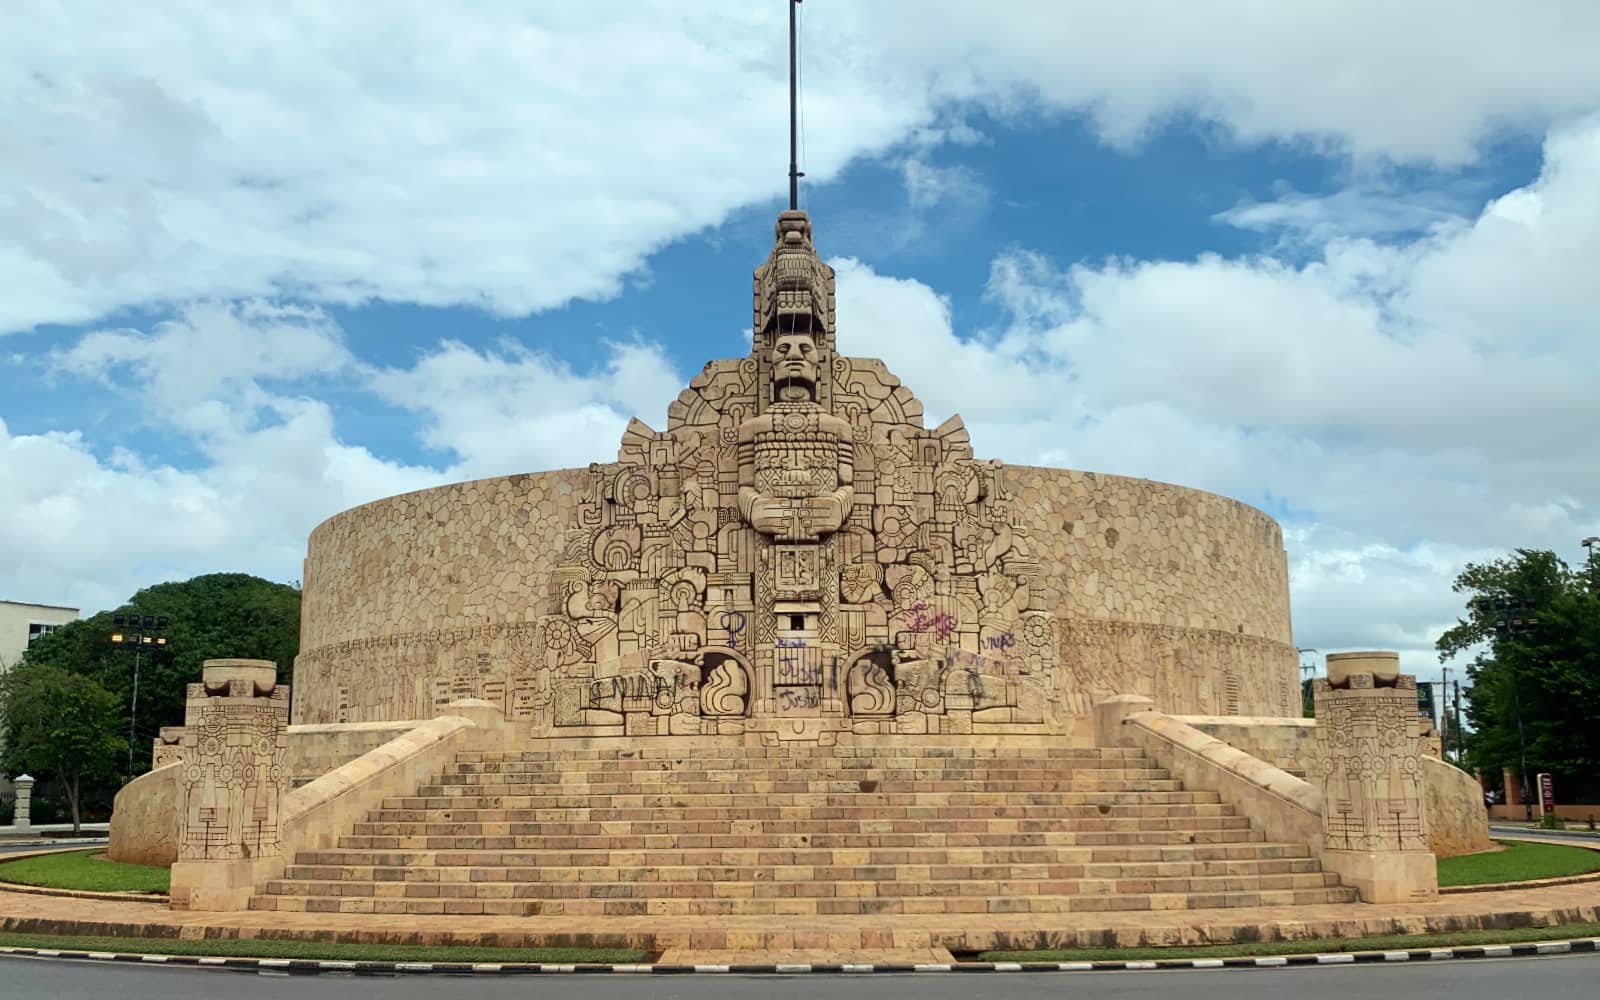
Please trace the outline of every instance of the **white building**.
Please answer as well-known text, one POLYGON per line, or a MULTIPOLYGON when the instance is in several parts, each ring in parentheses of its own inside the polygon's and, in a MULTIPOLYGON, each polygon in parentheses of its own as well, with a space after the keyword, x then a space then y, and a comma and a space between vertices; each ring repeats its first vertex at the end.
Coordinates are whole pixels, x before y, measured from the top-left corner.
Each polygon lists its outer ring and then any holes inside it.
MULTIPOLYGON (((10 669, 18 663, 27 647, 38 637, 78 618, 80 609, 0 600, 0 672, 10 669)), ((11 795, 11 783, 4 775, 0 775, 0 794, 9 799, 11 795)), ((0 732, 0 742, 5 738, 0 732)))
POLYGON ((23 651, 40 635, 45 634, 79 617, 80 609, 0 600, 0 670, 8 670, 20 661, 23 651))

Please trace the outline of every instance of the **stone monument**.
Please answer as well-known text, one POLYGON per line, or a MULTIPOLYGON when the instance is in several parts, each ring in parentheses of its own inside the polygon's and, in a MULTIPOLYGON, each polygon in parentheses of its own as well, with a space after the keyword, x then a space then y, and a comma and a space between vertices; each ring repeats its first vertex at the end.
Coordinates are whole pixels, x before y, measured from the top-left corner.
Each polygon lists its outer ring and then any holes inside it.
POLYGON ((458 697, 488 700, 528 737, 748 736, 757 741, 834 741, 843 735, 1029 734, 1092 742, 1092 703, 1113 693, 1143 693, 1172 711, 1225 715, 1289 715, 1296 703, 1296 657, 1289 632, 1286 565, 1278 526, 1262 513, 1220 497, 1148 481, 1001 464, 976 458, 959 415, 926 429, 921 405, 880 360, 842 354, 836 338, 834 272, 817 254, 809 217, 792 209, 777 217, 772 251, 753 276, 753 346, 746 357, 710 362, 669 407, 664 431, 635 419, 624 432, 616 462, 440 488, 377 502, 334 517, 314 531, 304 573, 302 652, 296 666, 295 723, 367 722, 429 717, 458 697))
POLYGON ((1316 740, 1323 792, 1322 819, 1323 828, 1322 863, 1369 902, 1395 902, 1432 898, 1437 895, 1436 863, 1429 844, 1424 806, 1422 747, 1415 678, 1400 673, 1397 652, 1356 652, 1327 655, 1327 678, 1315 680, 1316 740))
POLYGON ((275 664, 257 660, 209 660, 204 663, 202 682, 188 686, 185 719, 180 748, 166 762, 181 761, 178 857, 172 868, 170 897, 174 909, 240 910, 279 854, 279 810, 286 787, 283 768, 290 687, 277 684, 275 664))

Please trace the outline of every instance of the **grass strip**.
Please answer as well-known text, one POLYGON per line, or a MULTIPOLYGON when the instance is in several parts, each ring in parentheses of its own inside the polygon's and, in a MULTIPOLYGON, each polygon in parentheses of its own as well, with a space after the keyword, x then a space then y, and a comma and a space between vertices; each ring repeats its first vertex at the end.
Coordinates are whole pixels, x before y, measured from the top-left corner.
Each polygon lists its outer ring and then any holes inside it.
POLYGON ((137 892, 166 894, 169 890, 170 872, 167 868, 113 862, 91 855, 103 853, 103 846, 83 850, 52 853, 0 863, 0 881, 44 887, 103 892, 137 892))
POLYGON ((1498 842, 1505 850, 1443 858, 1437 861, 1439 885, 1443 887, 1501 883, 1563 877, 1600 871, 1600 851, 1567 845, 1510 840, 1498 842))
POLYGON ((1218 958, 1371 951, 1403 951, 1433 948, 1517 943, 1600 936, 1600 923, 1571 923, 1557 926, 1350 938, 1250 942, 1210 946, 1059 949, 1034 951, 986 951, 969 960, 988 962, 1059 962, 1218 958))
POLYGON ((274 939, 181 939, 28 934, 0 932, 0 946, 71 951, 96 951, 188 956, 389 962, 603 964, 637 963, 649 957, 645 950, 620 948, 527 948, 360 944, 274 939))

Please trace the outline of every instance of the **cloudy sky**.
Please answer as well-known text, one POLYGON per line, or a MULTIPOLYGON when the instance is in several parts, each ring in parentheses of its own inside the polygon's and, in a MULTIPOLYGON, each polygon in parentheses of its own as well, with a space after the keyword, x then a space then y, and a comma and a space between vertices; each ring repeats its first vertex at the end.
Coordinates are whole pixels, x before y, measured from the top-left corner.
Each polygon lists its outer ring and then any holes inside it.
MULTIPOLYGON (((880 356, 923 398, 933 422, 960 411, 981 455, 1176 481, 1258 504, 1284 523, 1299 646, 1401 648, 1412 671, 1437 677, 1431 642, 1461 607, 1449 584, 1464 563, 1535 545, 1581 559, 1580 538, 1600 533, 1600 5, 1592 1, 1332 3, 806 0, 801 10, 804 203, 839 277, 840 341, 851 353, 880 356)), ((607 460, 630 414, 662 427, 666 403, 706 359, 744 353, 750 282, 787 189, 783 0, 496 4, 11 0, 0 55, 0 597, 103 609, 148 583, 226 569, 295 581, 310 527, 349 505, 436 483, 607 460)))

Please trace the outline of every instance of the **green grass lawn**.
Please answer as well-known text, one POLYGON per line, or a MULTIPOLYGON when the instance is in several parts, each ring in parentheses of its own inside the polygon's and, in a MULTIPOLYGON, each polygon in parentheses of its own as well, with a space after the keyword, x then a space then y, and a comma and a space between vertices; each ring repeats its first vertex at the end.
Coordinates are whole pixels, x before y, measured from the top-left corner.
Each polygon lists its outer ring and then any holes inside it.
POLYGON ((1438 877, 1440 887, 1490 884, 1560 877, 1600 871, 1600 852, 1571 846, 1523 841, 1498 841, 1505 850, 1438 859, 1438 877))
POLYGON ((1503 944, 1600 936, 1600 923, 1574 923, 1551 927, 1353 938, 1258 942, 1196 947, 1145 947, 1068 949, 1041 951, 991 951, 978 954, 973 960, 987 962, 1062 962, 1216 958, 1372 951, 1402 951, 1431 948, 1503 944))
POLYGON ((644 950, 615 948, 510 948, 496 947, 373 945, 289 940, 235 940, 201 939, 193 940, 0 933, 0 946, 81 951, 125 952, 190 956, 388 962, 604 964, 639 963, 650 957, 644 950))
POLYGON ((113 891, 166 894, 169 889, 169 870, 158 867, 111 862, 94 856, 103 853, 103 847, 83 850, 54 853, 0 863, 0 881, 45 887, 108 892, 113 891))

